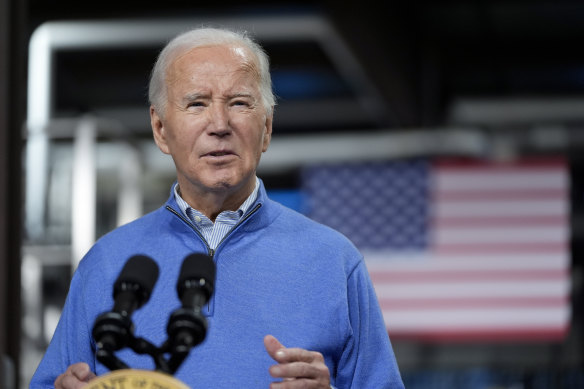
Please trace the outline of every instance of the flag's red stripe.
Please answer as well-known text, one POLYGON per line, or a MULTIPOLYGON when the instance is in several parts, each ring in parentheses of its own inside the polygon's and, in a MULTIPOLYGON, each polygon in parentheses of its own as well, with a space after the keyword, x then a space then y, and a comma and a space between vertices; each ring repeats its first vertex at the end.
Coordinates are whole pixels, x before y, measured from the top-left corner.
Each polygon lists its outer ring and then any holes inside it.
POLYGON ((433 271, 429 270, 425 271, 415 271, 383 270, 381 271, 371 270, 370 275, 374 283, 386 282, 384 283, 423 282, 427 281, 438 282, 473 281, 485 281, 494 280, 501 281, 506 280, 529 281, 558 280, 567 279, 569 274, 567 269, 560 269, 561 264, 558 262, 558 269, 542 270, 529 270, 529 263, 525 263, 525 269, 510 270, 463 270, 433 271))
POLYGON ((496 308, 530 308, 541 307, 539 308, 562 307, 569 303, 568 295, 563 297, 514 298, 445 298, 435 299, 431 298, 419 299, 402 299, 380 298, 380 305, 383 311, 401 310, 400 311, 427 309, 435 309, 496 308))
POLYGON ((464 253, 471 254, 527 254, 532 253, 537 254, 563 252, 567 252, 568 246, 568 242, 540 243, 490 243, 476 244, 472 243, 466 244, 461 243, 451 244, 440 244, 434 249, 436 253, 441 255, 456 254, 462 254, 464 253))
POLYGON ((472 226, 481 227, 497 226, 506 227, 539 226, 556 226, 564 228, 567 222, 567 215, 549 216, 487 216, 476 217, 478 216, 467 217, 440 217, 433 220, 432 226, 437 229, 445 227, 456 227, 465 226, 474 227, 472 226))
POLYGON ((458 171, 503 171, 515 170, 524 171, 532 171, 559 170, 564 172, 567 167, 567 161, 563 158, 560 157, 556 158, 523 158, 520 160, 500 162, 487 162, 478 160, 460 159, 452 159, 448 158, 437 160, 432 164, 438 169, 458 171))
POLYGON ((437 190, 433 195, 433 199, 438 202, 449 201, 477 201, 510 200, 543 200, 558 199, 562 200, 566 199, 567 193, 567 189, 543 189, 537 188, 529 190, 506 189, 502 188, 495 190, 457 189, 445 189, 437 190))
POLYGON ((567 335, 569 330, 569 326, 552 326, 544 328, 529 328, 529 327, 501 329, 495 329, 488 327, 480 329, 470 329, 465 327, 459 328, 452 328, 448 330, 422 331, 395 331, 391 329, 391 322, 388 326, 388 331, 393 341, 400 340, 411 340, 433 342, 450 342, 454 341, 467 342, 471 341, 486 342, 490 341, 509 342, 536 341, 548 342, 549 341, 562 341, 567 335))

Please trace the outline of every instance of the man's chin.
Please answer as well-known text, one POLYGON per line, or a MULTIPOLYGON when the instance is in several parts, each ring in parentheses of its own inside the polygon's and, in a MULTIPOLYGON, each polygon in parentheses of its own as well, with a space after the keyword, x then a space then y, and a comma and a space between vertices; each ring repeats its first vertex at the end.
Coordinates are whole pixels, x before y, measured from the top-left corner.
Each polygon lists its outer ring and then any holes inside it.
POLYGON ((191 182, 192 186, 198 189, 194 190, 201 192, 205 192, 219 194, 225 194, 229 195, 237 193, 239 191, 247 191, 250 186, 255 185, 255 173, 248 175, 237 174, 237 172, 230 172, 226 170, 222 171, 215 170, 206 174, 200 174, 190 179, 185 176, 186 180, 191 182))
POLYGON ((230 176, 223 177, 214 177, 213 179, 206 181, 205 185, 209 190, 214 192, 235 191, 239 188, 244 186, 242 181, 230 176))
POLYGON ((210 191, 218 193, 229 193, 233 194, 242 191, 248 191, 252 184, 252 179, 255 187, 255 174, 250 178, 246 178, 242 179, 238 176, 215 177, 215 179, 208 182, 209 183, 208 187, 210 191))
POLYGON ((220 181, 216 182, 209 186, 208 187, 210 191, 217 192, 221 192, 230 191, 234 190, 235 185, 230 181, 226 180, 224 181, 220 181))

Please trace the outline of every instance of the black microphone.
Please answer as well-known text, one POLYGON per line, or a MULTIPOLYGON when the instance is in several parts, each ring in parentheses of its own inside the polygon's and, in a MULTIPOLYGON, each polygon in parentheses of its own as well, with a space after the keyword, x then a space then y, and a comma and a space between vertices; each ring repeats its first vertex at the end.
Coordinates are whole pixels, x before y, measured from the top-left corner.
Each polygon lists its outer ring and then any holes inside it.
POLYGON ((215 275, 216 271, 214 262, 208 255, 196 253, 188 255, 184 260, 181 269, 176 288, 182 307, 174 311, 170 316, 167 328, 169 350, 171 354, 169 364, 172 374, 176 371, 189 352, 191 348, 199 344, 204 340, 208 327, 207 320, 201 312, 203 307, 209 300, 214 290, 215 275))
POLYGON ((99 360, 112 370, 126 367, 127 366, 113 357, 113 351, 126 347, 133 338, 133 324, 130 318, 133 312, 141 307, 148 301, 159 274, 159 268, 153 259, 143 255, 134 255, 127 261, 114 284, 113 292, 114 306, 112 311, 101 314, 95 321, 92 333, 97 345, 97 356, 99 360))
POLYGON ((215 275, 216 269, 213 260, 207 255, 198 253, 194 253, 186 257, 183 262, 176 288, 180 300, 184 308, 200 310, 205 303, 209 300, 214 290, 215 275))
POLYGON ((113 293, 114 303, 113 311, 129 317, 135 310, 140 308, 148 301, 159 274, 159 269, 155 261, 149 257, 142 255, 135 255, 128 260, 123 268, 114 284, 114 289, 113 293))

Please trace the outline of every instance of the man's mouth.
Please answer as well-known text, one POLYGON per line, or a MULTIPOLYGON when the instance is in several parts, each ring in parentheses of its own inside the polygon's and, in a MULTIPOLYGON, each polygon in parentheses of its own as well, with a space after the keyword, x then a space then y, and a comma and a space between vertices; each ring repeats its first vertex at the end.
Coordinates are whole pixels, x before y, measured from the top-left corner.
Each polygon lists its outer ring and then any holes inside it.
POLYGON ((216 157, 220 157, 229 155, 233 155, 233 152, 229 151, 213 151, 206 154, 204 155, 207 156, 216 157))

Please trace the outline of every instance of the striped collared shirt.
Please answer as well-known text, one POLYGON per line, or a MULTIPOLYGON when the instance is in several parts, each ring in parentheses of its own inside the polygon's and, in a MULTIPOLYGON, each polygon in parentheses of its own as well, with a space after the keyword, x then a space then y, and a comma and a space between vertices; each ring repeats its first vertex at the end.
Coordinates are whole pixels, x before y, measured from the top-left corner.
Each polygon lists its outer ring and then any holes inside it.
POLYGON ((193 208, 180 196, 178 182, 174 187, 174 192, 175 198, 182 212, 192 223, 202 235, 211 249, 215 250, 220 242, 239 221, 254 202, 257 197, 259 186, 259 180, 256 176, 255 188, 252 192, 236 211, 223 211, 217 216, 214 223, 207 217, 193 208))

